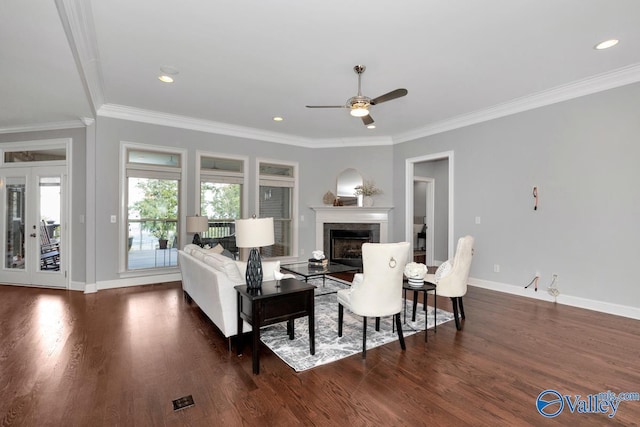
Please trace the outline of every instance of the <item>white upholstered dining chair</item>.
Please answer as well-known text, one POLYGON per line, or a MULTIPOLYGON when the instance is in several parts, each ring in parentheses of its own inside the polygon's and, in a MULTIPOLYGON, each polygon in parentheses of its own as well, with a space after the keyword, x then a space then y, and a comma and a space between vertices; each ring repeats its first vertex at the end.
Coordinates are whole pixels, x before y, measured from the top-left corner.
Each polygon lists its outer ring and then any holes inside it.
POLYGON ((450 297, 453 305, 454 317, 457 330, 461 329, 460 318, 465 319, 465 316, 462 298, 467 292, 467 284, 473 253, 474 237, 467 235, 458 240, 456 251, 453 260, 447 261, 440 266, 435 274, 427 274, 423 280, 436 284, 437 294, 439 296, 450 297))
POLYGON ((366 359, 366 339, 367 317, 376 317, 376 331, 380 329, 380 317, 393 316, 396 326, 401 347, 404 351, 405 347, 400 318, 400 313, 402 309, 402 295, 403 273, 408 257, 410 249, 409 242, 399 243, 363 243, 362 248, 363 273, 355 275, 351 288, 338 291, 337 295, 338 303, 338 335, 342 337, 343 311, 345 307, 354 314, 363 317, 363 348, 362 357, 366 359))

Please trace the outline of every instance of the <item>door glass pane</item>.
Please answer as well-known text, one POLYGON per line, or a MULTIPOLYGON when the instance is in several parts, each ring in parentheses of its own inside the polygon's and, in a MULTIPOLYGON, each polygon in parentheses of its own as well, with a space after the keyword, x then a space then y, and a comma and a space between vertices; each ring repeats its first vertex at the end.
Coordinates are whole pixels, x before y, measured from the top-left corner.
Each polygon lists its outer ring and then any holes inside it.
POLYGON ((62 161, 66 160, 66 149, 63 147, 57 148, 36 150, 4 151, 4 163, 10 163, 35 162, 44 161, 62 161))
POLYGON ((5 268, 12 269, 25 269, 25 230, 24 226, 26 194, 25 193, 25 178, 20 177, 18 178, 7 178, 6 183, 6 193, 7 197, 6 204, 6 236, 7 234, 5 268))
POLYGON ((129 270, 170 267, 177 266, 178 236, 177 232, 178 212, 178 180, 130 177, 128 181, 128 248, 127 266, 129 270))
POLYGON ((60 227, 61 213, 61 178, 57 176, 55 177, 40 177, 38 185, 39 189, 40 221, 39 225, 40 242, 40 269, 46 271, 60 271, 60 255, 61 233, 60 227))

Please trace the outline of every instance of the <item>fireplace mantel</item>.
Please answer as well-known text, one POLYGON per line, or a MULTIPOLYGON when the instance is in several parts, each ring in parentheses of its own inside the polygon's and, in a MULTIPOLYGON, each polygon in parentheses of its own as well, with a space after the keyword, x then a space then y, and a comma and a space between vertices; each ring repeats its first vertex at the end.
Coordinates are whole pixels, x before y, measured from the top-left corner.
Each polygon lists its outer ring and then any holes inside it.
POLYGON ((321 250, 324 246, 323 236, 324 232, 324 223, 371 223, 380 225, 380 243, 388 243, 388 231, 389 213, 393 207, 366 207, 344 206, 340 207, 328 206, 312 206, 311 209, 315 211, 316 236, 315 247, 321 250))

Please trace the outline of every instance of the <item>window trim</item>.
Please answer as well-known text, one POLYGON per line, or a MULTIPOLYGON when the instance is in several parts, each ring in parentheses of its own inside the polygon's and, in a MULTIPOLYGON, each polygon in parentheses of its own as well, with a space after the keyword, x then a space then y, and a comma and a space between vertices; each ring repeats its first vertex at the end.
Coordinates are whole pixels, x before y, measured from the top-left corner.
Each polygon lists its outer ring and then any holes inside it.
MULTIPOLYGON (((241 218, 246 218, 248 209, 249 199, 249 176, 247 167, 250 159, 246 156, 234 155, 226 153, 212 152, 200 150, 196 150, 195 161, 195 179, 196 183, 195 188, 195 201, 193 213, 188 212, 187 215, 191 215, 196 214, 201 215, 201 185, 203 176, 215 178, 220 178, 222 183, 224 178, 242 178, 242 183, 241 210, 240 214, 241 218), (201 165, 201 157, 213 157, 217 158, 242 161, 243 165, 243 173, 205 170, 205 172, 202 172, 201 165)), ((234 179, 231 183, 236 183, 234 179)))
POLYGON ((259 190, 261 185, 260 164, 265 163, 272 165, 281 165, 293 167, 293 176, 291 177, 268 175, 264 175, 264 181, 268 183, 276 184, 280 186, 292 188, 291 224, 292 228, 291 233, 292 237, 291 248, 291 254, 288 256, 268 258, 272 260, 279 260, 282 262, 288 262, 297 261, 299 257, 298 251, 299 227, 298 219, 299 211, 299 162, 257 157, 255 160, 255 176, 254 207, 256 214, 260 211, 260 192, 259 190), (281 185, 288 181, 293 183, 293 186, 285 185, 281 185))
POLYGON ((184 243, 186 238, 186 226, 183 218, 186 204, 187 182, 187 164, 188 150, 172 147, 160 146, 124 141, 120 141, 119 177, 120 185, 119 197, 120 211, 118 250, 118 272, 120 277, 124 278, 128 277, 151 276, 159 274, 174 273, 179 270, 179 266, 171 267, 155 268, 132 270, 126 270, 128 253, 127 246, 128 232, 127 228, 128 216, 128 169, 137 170, 144 173, 152 173, 157 170, 159 179, 175 179, 179 180, 178 221, 178 226, 177 230, 179 242, 184 243), (136 163, 129 163, 127 153, 129 149, 155 152, 172 153, 180 156, 179 167, 165 167, 161 166, 151 167, 136 163))

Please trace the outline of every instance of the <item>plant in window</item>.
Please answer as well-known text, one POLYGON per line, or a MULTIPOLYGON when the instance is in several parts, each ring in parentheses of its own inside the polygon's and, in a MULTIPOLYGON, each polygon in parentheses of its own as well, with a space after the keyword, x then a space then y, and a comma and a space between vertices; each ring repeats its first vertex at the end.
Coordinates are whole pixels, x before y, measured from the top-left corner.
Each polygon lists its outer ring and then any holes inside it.
POLYGON ((175 233, 176 222, 178 207, 178 192, 177 181, 173 180, 145 179, 138 179, 137 188, 141 190, 144 195, 141 199, 134 203, 131 210, 136 211, 143 220, 143 229, 148 231, 160 241, 166 241, 170 232, 175 233))

